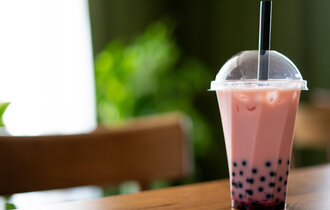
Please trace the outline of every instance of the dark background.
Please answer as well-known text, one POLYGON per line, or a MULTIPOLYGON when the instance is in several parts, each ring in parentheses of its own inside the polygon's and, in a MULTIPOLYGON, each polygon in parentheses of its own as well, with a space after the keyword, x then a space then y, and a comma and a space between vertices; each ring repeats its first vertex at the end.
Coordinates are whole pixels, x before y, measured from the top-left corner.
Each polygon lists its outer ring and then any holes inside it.
MULTIPOLYGON (((259 5, 259 1, 255 0, 182 0, 178 1, 166 0, 89 0, 93 42, 94 56, 98 55, 111 40, 119 38, 128 41, 142 33, 148 25, 164 17, 170 17, 177 24, 173 35, 184 56, 190 56, 200 60, 209 68, 214 78, 222 65, 232 56, 242 50, 258 49, 259 5)), ((302 101, 308 101, 310 95, 316 87, 330 88, 329 54, 330 50, 330 1, 326 0, 311 1, 307 0, 274 0, 273 5, 272 36, 271 48, 280 52, 287 56, 297 65, 303 76, 308 82, 308 86, 311 91, 302 93, 302 101)), ((201 180, 207 180, 226 177, 227 173, 226 157, 219 113, 215 94, 206 90, 194 101, 197 108, 211 124, 214 134, 213 145, 208 158, 199 160, 202 170, 207 171, 201 176, 201 180)))
MULTIPOLYGON (((175 19, 178 25, 175 33, 178 42, 185 53, 199 57, 216 73, 223 63, 233 55, 240 51, 250 49, 257 49, 258 45, 259 1, 255 0, 207 0, 203 1, 193 0, 183 0, 179 1, 169 0, 91 0, 90 5, 90 10, 94 51, 95 55, 103 49, 106 44, 114 38, 120 37, 128 39, 142 32, 147 25, 165 15, 169 15, 175 19)), ((328 55, 330 44, 330 15, 328 8, 330 8, 330 2, 326 0, 311 1, 307 0, 274 0, 273 5, 272 38, 271 48, 285 54, 298 66, 304 78, 308 80, 310 89, 314 87, 330 87, 328 65, 328 55)))

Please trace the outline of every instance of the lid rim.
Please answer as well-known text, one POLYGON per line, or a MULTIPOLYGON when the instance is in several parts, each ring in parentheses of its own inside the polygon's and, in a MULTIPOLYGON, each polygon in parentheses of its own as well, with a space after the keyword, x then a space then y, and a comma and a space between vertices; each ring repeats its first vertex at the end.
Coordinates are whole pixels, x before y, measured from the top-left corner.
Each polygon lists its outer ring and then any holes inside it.
POLYGON ((288 79, 284 80, 280 79, 276 80, 277 79, 269 80, 264 80, 266 81, 260 80, 253 79, 249 80, 242 80, 222 81, 212 81, 211 84, 209 91, 214 91, 223 89, 234 88, 280 88, 285 86, 282 85, 286 85, 285 87, 292 88, 294 88, 304 90, 308 90, 307 84, 307 80, 296 80, 288 79))

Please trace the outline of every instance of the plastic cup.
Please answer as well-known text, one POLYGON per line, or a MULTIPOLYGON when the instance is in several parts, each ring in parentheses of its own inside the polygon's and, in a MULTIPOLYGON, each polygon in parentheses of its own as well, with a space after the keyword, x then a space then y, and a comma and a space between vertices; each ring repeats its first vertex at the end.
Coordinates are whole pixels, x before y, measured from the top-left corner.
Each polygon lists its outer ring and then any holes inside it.
POLYGON ((268 72, 268 80, 258 80, 258 51, 243 51, 226 62, 217 75, 215 80, 211 82, 211 90, 216 91, 221 114, 222 124, 224 133, 230 178, 232 206, 239 209, 281 209, 285 207, 286 198, 295 120, 301 90, 307 90, 307 82, 303 80, 297 67, 285 56, 275 51, 266 51, 269 59, 268 72))

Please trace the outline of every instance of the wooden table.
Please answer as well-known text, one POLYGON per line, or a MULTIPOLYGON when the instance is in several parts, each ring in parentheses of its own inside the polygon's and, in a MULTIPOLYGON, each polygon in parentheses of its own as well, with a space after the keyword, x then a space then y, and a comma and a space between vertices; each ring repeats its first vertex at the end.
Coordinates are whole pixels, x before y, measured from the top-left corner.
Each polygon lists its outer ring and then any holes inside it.
MULTIPOLYGON (((158 190, 147 191, 134 194, 114 196, 91 200, 65 203, 41 207, 32 209, 59 210, 67 210, 71 209, 84 210, 97 210, 120 209, 221 209, 226 210, 232 209, 230 206, 229 180, 220 180, 211 182, 201 183, 158 190)), ((326 165, 292 170, 289 180, 289 190, 286 209, 291 210, 330 210, 330 165, 326 165)))

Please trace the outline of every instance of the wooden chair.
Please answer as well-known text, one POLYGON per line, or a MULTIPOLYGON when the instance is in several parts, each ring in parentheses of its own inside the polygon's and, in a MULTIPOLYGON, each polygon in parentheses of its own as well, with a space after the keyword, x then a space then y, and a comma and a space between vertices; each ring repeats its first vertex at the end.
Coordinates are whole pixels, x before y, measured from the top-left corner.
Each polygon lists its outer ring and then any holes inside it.
POLYGON ((192 157, 188 137, 186 117, 176 113, 140 119, 129 122, 122 126, 110 129, 100 128, 91 134, 71 135, 18 137, 12 136, 0 136, 0 195, 5 195, 23 192, 37 191, 91 185, 100 185, 117 184, 123 181, 134 180, 144 183, 157 179, 176 179, 188 176, 193 172, 192 157))
POLYGON ((299 110, 297 116, 295 132, 295 136, 294 145, 297 148, 309 148, 325 150, 327 151, 327 158, 330 162, 330 108, 323 107, 323 108, 318 107, 312 104, 308 104, 300 103, 299 110))

